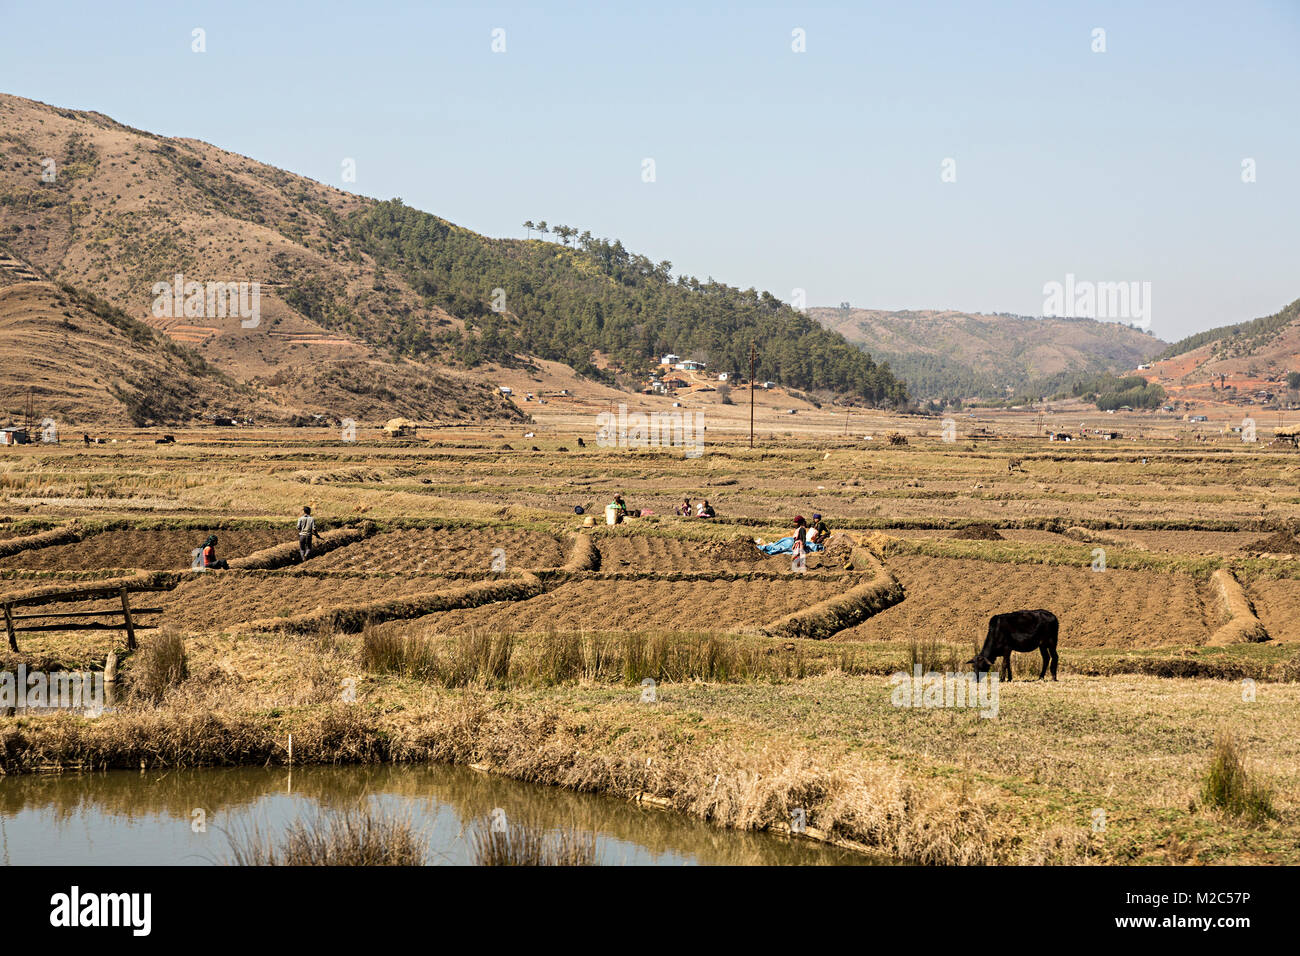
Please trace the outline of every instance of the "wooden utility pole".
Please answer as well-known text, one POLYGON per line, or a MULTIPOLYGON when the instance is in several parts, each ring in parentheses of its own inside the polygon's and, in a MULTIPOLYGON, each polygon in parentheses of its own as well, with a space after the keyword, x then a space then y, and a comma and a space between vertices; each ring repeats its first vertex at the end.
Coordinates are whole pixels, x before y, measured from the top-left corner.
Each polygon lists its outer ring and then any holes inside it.
POLYGON ((134 623, 131 612, 127 590, 124 586, 120 591, 120 598, 123 610, 124 627, 127 637, 127 644, 128 650, 135 650, 137 646, 134 623))
POLYGON ((750 360, 750 389, 751 393, 750 410, 750 421, 749 446, 752 450, 754 443, 754 413, 755 391, 756 386, 755 377, 755 369, 756 353, 754 344, 751 342, 749 358, 750 360))

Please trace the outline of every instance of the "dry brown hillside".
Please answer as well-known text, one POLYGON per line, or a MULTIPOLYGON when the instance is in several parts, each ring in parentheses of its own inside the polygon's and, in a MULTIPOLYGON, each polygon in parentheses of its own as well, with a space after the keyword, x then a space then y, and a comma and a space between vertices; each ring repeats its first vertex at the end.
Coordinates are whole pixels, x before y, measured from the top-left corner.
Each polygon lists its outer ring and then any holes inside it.
POLYGON ((811 317, 871 352, 876 359, 888 362, 916 397, 952 396, 1006 397, 1006 393, 1053 392, 1074 379, 1127 371, 1161 350, 1166 343, 1126 325, 1083 318, 1039 318, 1000 314, 976 314, 947 310, 888 311, 868 309, 809 308, 811 317))
MULTIPOLYGON (((29 388, 36 420, 53 419, 60 431, 75 425, 105 424, 140 425, 190 420, 205 412, 227 414, 245 410, 265 418, 273 413, 273 406, 194 357, 173 346, 151 329, 125 318, 117 324, 54 284, 35 278, 0 286, 0 415, 13 422, 24 414, 29 388)), ((12 271, 0 268, 0 283, 12 271)))
POLYGON ((1217 382, 1222 374, 1227 384, 1236 384, 1245 387, 1258 387, 1281 380, 1287 372, 1300 370, 1300 321, 1282 330, 1266 344, 1240 354, 1235 354, 1218 343, 1207 344, 1172 358, 1157 361, 1148 376, 1171 380, 1181 385, 1192 387, 1217 382))
POLYGON ((518 418, 520 412, 477 377, 452 369, 402 361, 362 340, 362 330, 389 329, 417 319, 422 327, 459 329, 458 319, 428 305, 401 280, 376 268, 367 256, 325 236, 324 223, 353 209, 366 200, 193 140, 169 139, 127 127, 100 114, 58 108, 17 97, 0 94, 0 245, 53 279, 93 292, 185 345, 240 382, 253 384, 288 417, 301 413, 365 421, 403 415, 424 420, 518 418), (255 327, 238 314, 157 315, 155 284, 172 283, 178 274, 187 282, 259 284, 259 310, 255 327))
POLYGON ((1213 414, 1217 409, 1235 413, 1239 406, 1259 405, 1291 408, 1300 398, 1300 390, 1288 388, 1288 374, 1300 371, 1300 299, 1272 315, 1204 332, 1175 344, 1143 374, 1150 380, 1159 382, 1174 399, 1188 404, 1188 410, 1213 414))
POLYGON ((52 417, 60 426, 108 424, 178 424, 214 416, 248 417, 263 423, 377 422, 398 415, 426 422, 515 419, 521 414, 488 384, 405 361, 381 361, 364 350, 349 360, 307 357, 267 376, 256 376, 242 383, 203 359, 193 349, 126 315, 102 299, 47 280, 33 267, 0 248, 0 417, 14 422, 24 414, 29 388, 36 418, 52 417))

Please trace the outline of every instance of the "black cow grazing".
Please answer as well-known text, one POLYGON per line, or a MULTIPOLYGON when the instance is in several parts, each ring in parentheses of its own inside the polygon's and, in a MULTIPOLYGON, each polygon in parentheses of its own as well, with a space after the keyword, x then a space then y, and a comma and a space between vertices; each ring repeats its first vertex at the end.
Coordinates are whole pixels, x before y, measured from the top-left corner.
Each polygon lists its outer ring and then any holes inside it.
POLYGON ((991 670, 998 657, 1004 659, 999 673, 1002 680, 1012 681, 1011 652, 1030 652, 1037 650, 1041 651, 1043 666, 1038 679, 1044 679, 1050 666, 1053 681, 1057 680, 1059 621, 1051 611, 1039 609, 1018 611, 994 615, 990 619, 988 632, 981 651, 969 662, 974 668, 978 680, 982 672, 991 670))

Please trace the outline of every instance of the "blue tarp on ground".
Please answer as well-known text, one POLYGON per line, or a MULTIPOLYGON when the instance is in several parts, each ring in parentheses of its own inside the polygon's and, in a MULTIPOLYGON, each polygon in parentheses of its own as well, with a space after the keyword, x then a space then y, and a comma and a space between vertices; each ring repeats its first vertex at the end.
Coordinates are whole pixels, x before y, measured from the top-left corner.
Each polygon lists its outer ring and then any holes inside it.
MULTIPOLYGON (((768 555, 793 553, 794 537, 790 536, 765 545, 757 545, 758 549, 768 555)), ((813 552, 822 550, 822 546, 815 542, 809 542, 805 545, 807 552, 813 552)))

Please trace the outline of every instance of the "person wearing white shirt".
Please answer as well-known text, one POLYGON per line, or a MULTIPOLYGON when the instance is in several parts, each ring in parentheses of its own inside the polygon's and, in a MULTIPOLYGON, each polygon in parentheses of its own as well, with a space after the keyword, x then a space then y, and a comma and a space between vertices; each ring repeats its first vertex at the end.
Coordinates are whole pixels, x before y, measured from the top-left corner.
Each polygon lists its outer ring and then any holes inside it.
POLYGON ((315 528, 314 519, 311 514, 310 506, 304 506, 302 516, 298 519, 297 526, 300 554, 300 560, 305 562, 310 556, 312 543, 314 538, 315 528))

